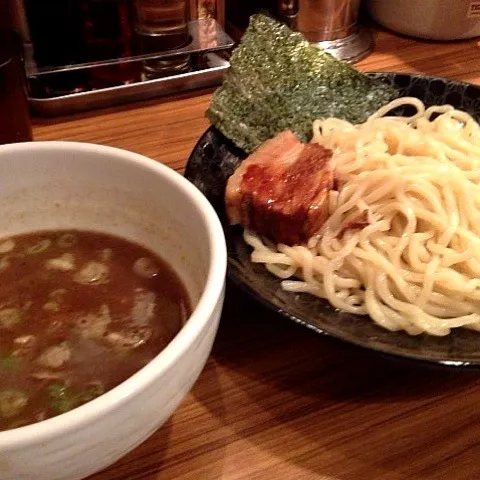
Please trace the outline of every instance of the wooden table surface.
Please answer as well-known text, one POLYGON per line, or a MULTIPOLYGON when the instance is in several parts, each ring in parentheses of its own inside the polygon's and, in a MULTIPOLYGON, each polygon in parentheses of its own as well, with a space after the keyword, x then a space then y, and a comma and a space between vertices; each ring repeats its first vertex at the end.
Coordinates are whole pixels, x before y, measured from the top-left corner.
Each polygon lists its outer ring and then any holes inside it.
MULTIPOLYGON (((480 374, 442 369, 427 369, 398 363, 336 341, 318 336, 268 311, 244 296, 229 283, 221 325, 210 359, 194 388, 170 420, 146 442, 107 470, 92 476, 89 480, 220 479, 314 479, 337 480, 390 479, 413 480, 432 479, 471 480, 480 478, 480 374)), ((105 144, 128 149, 156 159, 181 172, 196 141, 209 124, 203 115, 212 95, 209 90, 50 120, 35 119, 34 134, 36 140, 65 139, 105 144)), ((480 45, 477 40, 445 43, 421 42, 375 30, 376 46, 374 52, 357 66, 362 70, 419 72, 460 79, 480 84, 480 45)))

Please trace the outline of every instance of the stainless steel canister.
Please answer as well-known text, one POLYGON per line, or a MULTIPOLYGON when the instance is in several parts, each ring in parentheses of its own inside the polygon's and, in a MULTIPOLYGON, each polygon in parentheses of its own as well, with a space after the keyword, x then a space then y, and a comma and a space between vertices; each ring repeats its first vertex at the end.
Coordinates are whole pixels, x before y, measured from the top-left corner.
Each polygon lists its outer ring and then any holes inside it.
POLYGON ((358 24, 358 20, 360 5, 360 0, 277 0, 277 16, 293 29, 300 32, 311 42, 317 44, 342 60, 353 62, 357 61, 369 54, 373 46, 372 38, 369 32, 358 24))

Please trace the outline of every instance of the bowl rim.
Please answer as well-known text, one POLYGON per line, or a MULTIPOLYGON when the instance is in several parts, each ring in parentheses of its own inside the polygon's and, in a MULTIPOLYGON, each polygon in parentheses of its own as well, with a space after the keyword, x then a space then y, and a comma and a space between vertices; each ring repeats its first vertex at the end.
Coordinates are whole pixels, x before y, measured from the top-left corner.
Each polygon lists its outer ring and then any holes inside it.
POLYGON ((107 155, 113 159, 120 160, 150 171, 152 175, 157 175, 176 187, 192 202, 207 229, 210 257, 209 266, 204 288, 196 305, 184 326, 167 346, 145 366, 120 384, 99 397, 58 416, 35 423, 9 430, 0 431, 0 452, 7 453, 29 445, 39 444, 90 424, 110 411, 119 408, 139 392, 145 389, 154 381, 172 367, 178 358, 189 349, 199 334, 210 321, 211 315, 224 291, 227 263, 227 251, 224 233, 219 218, 207 199, 197 188, 179 173, 158 161, 130 151, 115 147, 72 141, 35 141, 0 145, 0 156, 4 155, 27 152, 69 152, 107 155))

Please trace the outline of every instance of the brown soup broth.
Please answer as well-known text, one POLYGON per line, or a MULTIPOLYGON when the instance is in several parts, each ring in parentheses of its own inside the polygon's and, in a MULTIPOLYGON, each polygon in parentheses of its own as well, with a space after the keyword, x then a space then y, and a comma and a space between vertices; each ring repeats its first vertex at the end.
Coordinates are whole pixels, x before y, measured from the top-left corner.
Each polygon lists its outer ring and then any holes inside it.
POLYGON ((0 241, 0 431, 33 423, 61 414, 89 401, 121 383, 153 359, 176 335, 191 312, 191 304, 185 288, 176 274, 166 262, 142 246, 108 234, 72 230, 68 231, 43 232, 14 236, 0 241))

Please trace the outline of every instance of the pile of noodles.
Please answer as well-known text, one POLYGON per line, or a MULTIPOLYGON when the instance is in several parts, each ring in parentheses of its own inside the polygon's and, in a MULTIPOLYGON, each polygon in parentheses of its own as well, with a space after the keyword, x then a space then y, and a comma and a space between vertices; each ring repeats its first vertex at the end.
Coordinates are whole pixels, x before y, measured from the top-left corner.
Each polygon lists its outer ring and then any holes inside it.
POLYGON ((313 140, 332 150, 337 190, 329 192, 329 217, 321 231, 305 245, 289 246, 281 244, 275 245, 246 230, 243 237, 253 248, 252 261, 263 263, 269 271, 281 278, 283 289, 294 292, 306 292, 328 300, 332 306, 350 313, 369 316, 379 325, 392 331, 403 330, 413 335, 424 333, 441 336, 449 334, 452 328, 464 327, 480 331, 480 125, 467 114, 448 105, 426 108, 418 99, 404 97, 382 108, 361 125, 355 125, 333 118, 315 122, 313 140), (413 117, 386 116, 390 111, 401 104, 412 104, 418 111, 413 117), (358 228, 344 228, 360 219, 365 222, 358 228))

